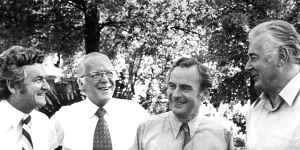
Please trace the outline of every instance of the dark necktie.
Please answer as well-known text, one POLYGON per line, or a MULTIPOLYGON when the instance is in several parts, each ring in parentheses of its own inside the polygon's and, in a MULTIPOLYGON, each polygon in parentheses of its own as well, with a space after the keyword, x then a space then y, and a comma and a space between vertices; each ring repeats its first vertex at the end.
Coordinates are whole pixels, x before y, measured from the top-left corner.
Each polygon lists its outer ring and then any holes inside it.
POLYGON ((188 124, 189 123, 182 123, 181 128, 180 126, 180 131, 184 133, 184 142, 182 146, 182 150, 186 145, 191 139, 190 134, 190 130, 188 124))
POLYGON ((104 116, 106 112, 102 107, 100 108, 99 108, 95 114, 99 119, 96 126, 94 135, 93 146, 93 150, 112 150, 112 144, 110 134, 107 123, 106 122, 104 119, 104 116))
POLYGON ((28 126, 30 121, 31 121, 31 116, 29 116, 25 119, 23 119, 21 120, 22 130, 22 135, 23 141, 22 150, 33 150, 33 144, 30 134, 30 127, 28 126))

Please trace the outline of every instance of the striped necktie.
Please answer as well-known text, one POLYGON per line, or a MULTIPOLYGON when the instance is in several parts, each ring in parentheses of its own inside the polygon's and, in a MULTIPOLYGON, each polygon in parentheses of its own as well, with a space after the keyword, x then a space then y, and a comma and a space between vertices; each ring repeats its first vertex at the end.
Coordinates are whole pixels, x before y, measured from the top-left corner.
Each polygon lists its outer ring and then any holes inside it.
POLYGON ((98 120, 95 130, 93 144, 93 150, 112 150, 112 144, 110 134, 107 123, 106 122, 104 118, 104 116, 106 112, 102 107, 100 107, 95 114, 99 119, 98 120))
POLYGON ((191 140, 190 131, 188 124, 189 123, 182 123, 181 128, 180 126, 180 131, 184 133, 184 142, 182 146, 182 149, 184 149, 184 148, 189 141, 191 140))
POLYGON ((23 141, 22 150, 33 150, 33 144, 30 134, 30 129, 29 124, 31 120, 31 116, 29 116, 25 119, 23 119, 21 120, 22 130, 22 137, 23 141))

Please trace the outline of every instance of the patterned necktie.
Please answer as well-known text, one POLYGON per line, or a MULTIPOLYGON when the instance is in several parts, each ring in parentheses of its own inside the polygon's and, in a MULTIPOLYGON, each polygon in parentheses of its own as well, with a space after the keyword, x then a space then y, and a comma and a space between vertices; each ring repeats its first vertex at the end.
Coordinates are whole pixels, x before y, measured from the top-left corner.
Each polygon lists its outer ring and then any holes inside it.
POLYGON ((181 128, 180 126, 180 131, 184 133, 184 142, 182 146, 182 150, 184 148, 187 143, 191 140, 190 134, 190 130, 188 124, 189 123, 182 123, 181 128))
POLYGON ((22 130, 22 137, 23 141, 22 150, 33 150, 33 144, 30 134, 30 127, 28 126, 30 121, 31 121, 31 116, 29 116, 25 119, 23 119, 21 120, 22 130))
POLYGON ((110 134, 107 123, 106 122, 104 119, 104 116, 106 112, 102 107, 100 107, 95 114, 99 119, 97 123, 94 135, 93 146, 93 150, 112 150, 112 144, 110 134))

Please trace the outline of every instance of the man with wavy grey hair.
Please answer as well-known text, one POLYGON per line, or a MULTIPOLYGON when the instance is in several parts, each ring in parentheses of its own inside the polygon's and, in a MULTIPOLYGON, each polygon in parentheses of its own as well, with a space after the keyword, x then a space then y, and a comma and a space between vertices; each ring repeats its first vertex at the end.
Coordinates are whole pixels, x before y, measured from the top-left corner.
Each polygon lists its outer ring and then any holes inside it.
POLYGON ((251 107, 249 113, 247 125, 247 144, 250 150, 289 150, 300 149, 300 75, 300 37, 293 25, 285 21, 277 20, 261 23, 252 29, 249 34, 249 46, 248 55, 249 59, 246 65, 246 69, 249 70, 255 82, 255 87, 259 88, 262 92, 260 96, 251 107))
POLYGON ((52 132, 49 118, 44 114, 34 109, 36 109, 46 104, 46 93, 49 88, 49 86, 45 78, 45 71, 41 63, 43 62, 44 56, 42 52, 34 49, 17 46, 13 46, 0 54, 0 97, 0 117, 1 121, 0 126, 0 149, 19 150, 43 149, 46 150, 51 149, 51 141, 54 141, 54 132, 52 132))

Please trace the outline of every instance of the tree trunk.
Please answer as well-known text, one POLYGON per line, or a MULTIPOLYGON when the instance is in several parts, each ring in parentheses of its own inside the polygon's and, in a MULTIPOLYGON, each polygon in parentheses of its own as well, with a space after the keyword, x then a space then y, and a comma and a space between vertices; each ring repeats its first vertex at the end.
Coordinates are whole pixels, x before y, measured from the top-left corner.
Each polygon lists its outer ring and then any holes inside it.
POLYGON ((90 4, 87 9, 85 13, 85 49, 87 54, 91 52, 99 51, 99 46, 100 34, 98 26, 99 22, 99 13, 97 7, 97 5, 94 5, 90 4))

